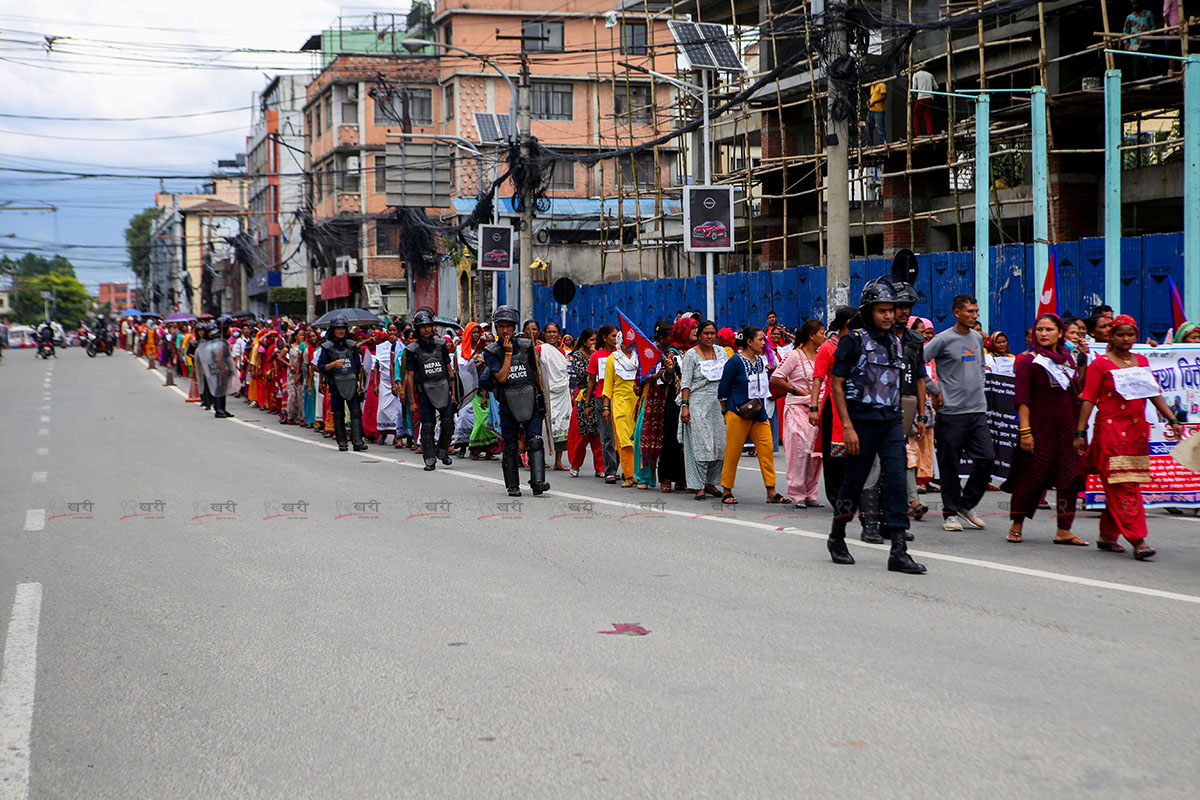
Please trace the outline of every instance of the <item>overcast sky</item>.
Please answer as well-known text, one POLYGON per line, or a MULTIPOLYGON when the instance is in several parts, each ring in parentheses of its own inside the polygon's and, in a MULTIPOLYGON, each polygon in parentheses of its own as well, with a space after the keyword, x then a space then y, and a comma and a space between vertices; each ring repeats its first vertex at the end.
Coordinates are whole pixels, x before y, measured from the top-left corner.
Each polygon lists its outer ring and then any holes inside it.
MULTIPOLYGON (((0 143, 0 168, 197 175, 206 173, 217 160, 243 152, 253 94, 283 69, 308 70, 311 56, 282 53, 229 53, 239 48, 296 52, 308 37, 335 21, 339 13, 362 14, 367 10, 319 0, 298 3, 275 0, 210 0, 197 4, 175 4, 152 0, 51 0, 36 4, 12 2, 0 14, 0 143), (190 114, 240 108, 228 113, 131 122, 44 120, 30 117, 140 117, 190 114)), ((80 279, 94 292, 101 281, 131 281, 124 250, 124 230, 130 217, 152 204, 158 181, 143 179, 67 179, 62 176, 0 171, 0 206, 54 205, 58 213, 0 210, 0 255, 19 256, 30 249, 46 256, 58 252, 72 259, 80 279)), ((194 191, 200 180, 168 182, 167 190, 194 191)))

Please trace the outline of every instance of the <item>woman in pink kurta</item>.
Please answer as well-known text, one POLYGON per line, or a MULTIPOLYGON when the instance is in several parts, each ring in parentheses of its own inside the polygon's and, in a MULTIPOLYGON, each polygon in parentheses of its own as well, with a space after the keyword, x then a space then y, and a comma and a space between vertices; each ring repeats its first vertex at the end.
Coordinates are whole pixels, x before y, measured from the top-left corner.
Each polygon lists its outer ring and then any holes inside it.
POLYGON ((825 340, 825 328, 819 320, 809 319, 803 326, 797 338, 797 347, 791 351, 772 375, 771 384, 785 392, 782 425, 787 472, 788 495, 798 503, 803 499, 806 506, 818 508, 818 485, 822 461, 818 438, 819 428, 810 421, 809 411, 817 404, 811 396, 811 387, 817 351, 825 340))

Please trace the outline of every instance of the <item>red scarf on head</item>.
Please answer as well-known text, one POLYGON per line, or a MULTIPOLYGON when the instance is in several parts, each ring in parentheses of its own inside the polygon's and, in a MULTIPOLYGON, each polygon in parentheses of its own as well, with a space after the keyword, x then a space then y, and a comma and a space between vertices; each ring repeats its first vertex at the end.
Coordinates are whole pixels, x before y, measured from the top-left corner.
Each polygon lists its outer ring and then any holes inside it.
POLYGON ((467 324, 462 333, 462 339, 459 350, 463 360, 470 360, 474 354, 472 350, 471 342, 472 334, 474 330, 481 327, 479 323, 472 321, 467 324))

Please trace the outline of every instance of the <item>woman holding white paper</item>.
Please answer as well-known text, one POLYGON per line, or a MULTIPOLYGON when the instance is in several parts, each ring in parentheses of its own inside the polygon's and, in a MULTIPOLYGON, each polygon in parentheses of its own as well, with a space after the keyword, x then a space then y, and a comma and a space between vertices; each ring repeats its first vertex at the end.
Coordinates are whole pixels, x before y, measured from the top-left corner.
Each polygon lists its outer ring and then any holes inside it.
POLYGON ((1055 544, 1085 546, 1089 543, 1071 533, 1078 494, 1082 487, 1079 471, 1082 457, 1075 451, 1070 423, 1078 417, 1079 397, 1083 382, 1075 361, 1064 345, 1065 326, 1056 314, 1043 314, 1035 321, 1032 348, 1015 359, 1014 402, 1018 413, 1019 447, 1015 449, 1008 479, 1000 488, 1011 493, 1009 543, 1021 543, 1024 520, 1033 518, 1040 499, 1052 487, 1056 489, 1057 500, 1055 544))
POLYGON ((1145 414, 1145 402, 1148 398, 1178 437, 1182 426, 1168 407, 1146 357, 1130 352, 1138 337, 1138 325, 1131 316, 1123 314, 1113 320, 1106 354, 1096 359, 1088 368, 1074 442, 1077 451, 1085 456, 1088 471, 1098 473, 1104 482, 1105 506, 1100 520, 1098 548, 1110 552, 1125 552, 1117 539, 1123 534, 1133 547, 1135 559, 1145 560, 1155 555, 1155 550, 1146 544, 1147 528, 1140 484, 1150 481, 1149 444, 1150 427, 1145 414), (1087 444, 1087 424, 1093 408, 1097 411, 1091 444, 1087 444))

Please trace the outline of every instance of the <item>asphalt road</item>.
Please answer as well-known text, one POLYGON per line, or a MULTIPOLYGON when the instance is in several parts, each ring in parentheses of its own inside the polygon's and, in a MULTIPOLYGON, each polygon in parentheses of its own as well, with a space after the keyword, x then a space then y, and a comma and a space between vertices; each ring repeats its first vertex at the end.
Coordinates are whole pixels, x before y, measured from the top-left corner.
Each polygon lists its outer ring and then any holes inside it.
MULTIPOLYGON (((682 496, 623 489, 555 472, 551 494, 508 507, 497 463, 463 462, 427 475, 413 454, 375 446, 365 453, 338 453, 327 440, 231 401, 236 420, 215 421, 127 354, 91 359, 75 348, 51 363, 9 350, 0 369, 0 630, 6 645, 0 687, 0 800, 35 798, 714 797, 1195 798, 1200 780, 1200 702, 1195 687, 1200 654, 1200 521, 1152 513, 1156 562, 1051 544, 1052 526, 1042 518, 1027 525, 1024 545, 1006 544, 1002 515, 985 530, 946 534, 932 517, 917 524, 914 554, 930 568, 924 577, 887 573, 884 549, 852 544, 858 565, 837 568, 824 551, 829 509, 772 516, 751 461, 744 460, 736 513, 682 496), (601 635, 615 624, 641 624, 648 636, 601 635)), ((1082 514, 1076 532, 1094 540, 1095 516, 1082 514)))

